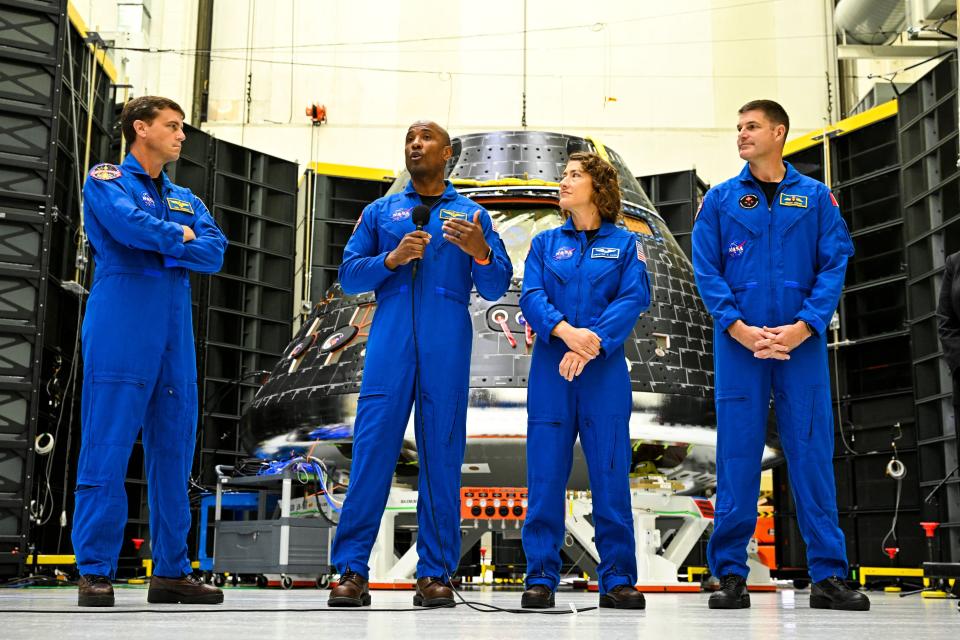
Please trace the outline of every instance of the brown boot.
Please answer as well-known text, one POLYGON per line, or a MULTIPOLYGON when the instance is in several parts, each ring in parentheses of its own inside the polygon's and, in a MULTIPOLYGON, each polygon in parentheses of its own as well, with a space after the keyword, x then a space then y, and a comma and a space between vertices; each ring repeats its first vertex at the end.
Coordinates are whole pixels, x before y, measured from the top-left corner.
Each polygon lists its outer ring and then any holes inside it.
POLYGON ((435 607, 454 606, 453 592, 450 586, 443 582, 441 578, 433 577, 417 578, 416 585, 416 592, 413 601, 414 606, 435 607))
POLYGON ((104 576, 92 574, 81 576, 78 585, 78 606, 95 607, 107 607, 114 606, 114 591, 110 579, 104 576))
POLYGON ((643 594, 635 589, 632 585, 618 585, 599 597, 599 606, 603 608, 634 609, 645 609, 645 598, 643 594))
POLYGON ((222 590, 212 585, 206 584, 196 576, 192 574, 177 578, 168 578, 154 575, 150 580, 150 584, 147 596, 148 603, 195 604, 221 604, 224 598, 222 590))
POLYGON ((554 593, 548 586, 541 584, 534 584, 523 593, 521 599, 521 607, 525 609, 538 609, 553 608, 555 605, 555 597, 554 593))
POLYGON ((347 571, 341 575, 338 585, 332 589, 328 601, 328 607, 352 607, 369 606, 371 602, 368 580, 353 571, 347 571))

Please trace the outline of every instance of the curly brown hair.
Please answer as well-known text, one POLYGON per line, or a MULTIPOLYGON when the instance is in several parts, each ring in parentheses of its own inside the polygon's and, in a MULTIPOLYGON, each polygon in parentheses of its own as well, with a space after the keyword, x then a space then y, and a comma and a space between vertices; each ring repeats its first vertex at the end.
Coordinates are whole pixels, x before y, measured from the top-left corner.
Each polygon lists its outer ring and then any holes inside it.
MULTIPOLYGON (((575 161, 580 163, 583 171, 591 177, 593 189, 593 203, 597 206, 601 219, 616 224, 621 214, 621 192, 617 170, 607 161, 597 154, 592 152, 575 152, 569 156, 568 162, 575 161)), ((570 215, 567 211, 564 215, 570 215)))

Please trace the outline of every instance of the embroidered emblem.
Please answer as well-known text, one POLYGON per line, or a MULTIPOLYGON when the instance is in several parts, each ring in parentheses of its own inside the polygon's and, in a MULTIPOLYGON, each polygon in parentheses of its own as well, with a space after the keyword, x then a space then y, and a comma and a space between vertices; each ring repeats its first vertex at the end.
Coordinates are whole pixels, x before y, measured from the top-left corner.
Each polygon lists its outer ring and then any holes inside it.
POLYGON ((620 252, 619 248, 599 247, 594 247, 591 251, 591 258, 618 259, 620 252))
POLYGON ((194 212, 191 203, 188 201, 180 199, 168 197, 167 200, 167 204, 171 211, 175 211, 192 215, 194 212))
POLYGON ((638 239, 636 242, 636 246, 637 258, 646 265, 646 258, 645 253, 643 247, 643 243, 638 239))
POLYGON ((738 243, 737 242, 733 242, 729 245, 728 250, 728 256, 732 258, 738 258, 742 257, 745 251, 746 240, 738 243))
POLYGON ((808 197, 800 195, 792 195, 784 193, 780 193, 779 204, 783 206, 802 208, 807 208, 808 202, 808 197))
POLYGON ((117 179, 122 175, 120 168, 115 165, 107 163, 101 163, 92 168, 89 173, 90 176, 99 180, 106 181, 117 179))
POLYGON ((464 212, 443 209, 440 211, 439 218, 442 220, 450 220, 455 219, 466 220, 468 215, 464 212))
POLYGON ((146 192, 142 192, 140 197, 142 202, 147 206, 152 208, 155 206, 155 202, 151 195, 146 192))
POLYGON ((739 199, 739 203, 742 208, 749 209, 755 208, 759 204, 759 199, 757 195, 751 194, 746 194, 739 199))
POLYGON ((566 246, 558 249, 553 255, 553 259, 559 261, 566 260, 572 258, 575 252, 575 248, 566 246))
POLYGON ((391 219, 393 222, 397 222, 405 220, 410 218, 411 212, 410 207, 405 209, 399 209, 395 211, 391 214, 391 219))

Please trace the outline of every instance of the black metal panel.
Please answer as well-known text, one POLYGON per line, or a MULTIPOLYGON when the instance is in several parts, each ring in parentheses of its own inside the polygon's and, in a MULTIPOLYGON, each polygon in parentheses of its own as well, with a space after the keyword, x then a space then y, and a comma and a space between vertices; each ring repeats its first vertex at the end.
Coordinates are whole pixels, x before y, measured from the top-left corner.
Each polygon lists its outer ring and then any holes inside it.
MULTIPOLYGON (((921 500, 918 473, 917 433, 913 412, 911 366, 914 355, 907 326, 907 282, 896 118, 892 116, 829 139, 831 185, 854 242, 855 254, 849 262, 839 310, 840 324, 838 332, 829 336, 840 341, 830 349, 831 378, 834 384, 835 440, 835 471, 840 525, 847 539, 848 558, 852 566, 889 565, 881 543, 896 519, 896 526, 885 546, 899 546, 901 550, 896 562, 903 566, 917 566, 923 559, 920 541, 921 500), (885 474, 886 465, 895 452, 909 471, 902 483, 900 501, 896 503, 897 482, 885 474)), ((803 569, 807 568, 787 471, 780 467, 775 475, 775 492, 778 563, 784 568, 803 569)), ((824 146, 814 146, 786 157, 798 170, 820 181, 824 175, 824 146)))
POLYGON ((49 247, 54 211, 54 177, 57 165, 56 135, 61 97, 61 59, 66 28, 66 1, 5 3, 0 9, 0 377, 4 381, 0 386, 0 579, 20 573, 30 529, 29 499, 32 491, 34 455, 33 443, 37 427, 49 247))
POLYGON ((955 163, 958 156, 957 95, 957 60, 952 56, 940 63, 903 93, 899 102, 899 136, 907 263, 908 316, 913 358, 913 385, 917 430, 918 483, 924 496, 930 495, 930 501, 923 504, 925 519, 943 523, 936 536, 936 560, 960 562, 960 476, 949 474, 957 467, 958 449, 952 379, 942 356, 935 312, 942 282, 945 257, 960 250, 960 170, 955 163))
POLYGON ((644 191, 649 197, 686 255, 691 258, 691 240, 693 225, 704 195, 710 187, 697 176, 695 169, 636 177, 644 191))
POLYGON ((205 203, 229 241, 221 272, 212 276, 193 276, 201 420, 198 438, 200 443, 193 473, 202 483, 213 484, 215 464, 234 464, 244 455, 239 440, 239 418, 261 385, 256 372, 272 370, 292 336, 296 207, 298 171, 297 164, 214 138, 188 125, 184 130, 187 136, 180 160, 169 168, 170 177, 178 184, 189 187, 205 203))

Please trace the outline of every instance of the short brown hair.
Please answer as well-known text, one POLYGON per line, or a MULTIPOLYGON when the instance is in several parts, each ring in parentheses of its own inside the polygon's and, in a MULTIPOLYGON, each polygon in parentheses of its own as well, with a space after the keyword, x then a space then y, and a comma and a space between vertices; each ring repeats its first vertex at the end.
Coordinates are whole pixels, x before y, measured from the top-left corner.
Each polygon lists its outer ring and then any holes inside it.
POLYGON ((782 124, 785 127, 784 140, 789 132, 790 126, 789 117, 784 108, 778 103, 772 100, 760 99, 750 101, 742 106, 738 111, 738 115, 742 114, 749 111, 758 110, 764 113, 765 117, 776 125, 782 124))
POLYGON ((597 206, 601 219, 613 223, 617 222, 621 214, 621 192, 617 170, 599 155, 592 152, 575 152, 569 156, 568 162, 573 161, 580 162, 583 171, 590 176, 593 184, 593 203, 597 206))
POLYGON ((125 142, 128 147, 136 140, 136 133, 133 125, 136 120, 140 120, 150 124, 161 110, 171 109, 180 113, 185 119, 185 112, 176 102, 168 98, 157 96, 141 96, 131 100, 124 105, 121 114, 121 128, 125 142))

